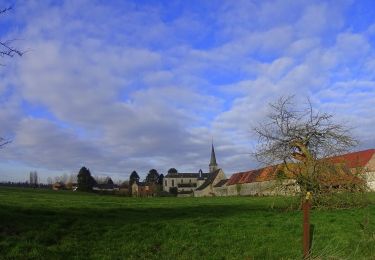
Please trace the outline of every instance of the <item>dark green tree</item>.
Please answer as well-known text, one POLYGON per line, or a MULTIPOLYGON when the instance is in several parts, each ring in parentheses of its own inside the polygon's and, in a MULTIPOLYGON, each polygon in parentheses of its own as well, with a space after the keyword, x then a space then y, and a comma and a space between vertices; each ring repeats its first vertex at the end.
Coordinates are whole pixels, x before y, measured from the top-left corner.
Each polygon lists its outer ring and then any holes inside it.
POLYGON ((129 179, 129 186, 130 186, 134 183, 138 183, 140 178, 137 172, 135 171, 133 171, 130 176, 129 179))
POLYGON ((96 181, 95 180, 91 175, 90 171, 86 167, 82 167, 79 172, 77 176, 78 190, 81 191, 92 191, 93 186, 96 185, 96 181))
POLYGON ((159 173, 155 169, 151 169, 147 175, 145 181, 147 182, 145 183, 152 184, 157 184, 158 182, 159 177, 159 173))
POLYGON ((171 168, 168 170, 168 174, 177 174, 178 173, 177 169, 173 168, 171 168))
POLYGON ((162 174, 160 174, 158 180, 158 185, 162 186, 163 185, 164 175, 162 174))

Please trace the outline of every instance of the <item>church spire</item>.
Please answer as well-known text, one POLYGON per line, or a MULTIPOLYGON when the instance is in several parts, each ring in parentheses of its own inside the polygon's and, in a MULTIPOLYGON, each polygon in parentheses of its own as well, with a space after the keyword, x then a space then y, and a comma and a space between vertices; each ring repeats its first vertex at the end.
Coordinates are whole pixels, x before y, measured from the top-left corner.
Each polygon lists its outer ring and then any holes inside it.
POLYGON ((210 172, 215 172, 213 171, 217 170, 218 166, 217 168, 218 165, 217 165, 215 153, 214 148, 213 141, 212 143, 211 158, 210 160, 209 169, 210 172))

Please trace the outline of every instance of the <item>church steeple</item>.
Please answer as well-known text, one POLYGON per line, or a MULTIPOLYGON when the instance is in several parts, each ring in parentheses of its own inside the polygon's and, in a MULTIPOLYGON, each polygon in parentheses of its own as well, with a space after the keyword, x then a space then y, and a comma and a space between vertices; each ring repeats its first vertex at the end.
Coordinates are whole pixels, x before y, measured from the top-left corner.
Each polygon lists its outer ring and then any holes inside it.
POLYGON ((213 172, 218 169, 218 165, 217 165, 215 153, 214 148, 213 141, 212 143, 211 158, 210 160, 209 169, 210 172, 213 172))

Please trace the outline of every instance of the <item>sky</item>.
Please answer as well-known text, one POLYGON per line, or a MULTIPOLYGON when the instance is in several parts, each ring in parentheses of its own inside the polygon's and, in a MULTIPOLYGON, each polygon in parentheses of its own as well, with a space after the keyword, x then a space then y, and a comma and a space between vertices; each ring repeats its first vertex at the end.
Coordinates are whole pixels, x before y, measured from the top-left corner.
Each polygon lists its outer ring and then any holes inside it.
POLYGON ((293 95, 303 103, 308 97, 317 111, 332 113, 336 121, 352 128, 352 133, 361 142, 355 150, 375 148, 375 3, 371 1, 276 1, 209 0, 189 1, 99 1, 91 0, 43 1, 0 1, 0 8, 12 5, 14 9, 0 16, 0 39, 16 39, 12 45, 26 52, 22 57, 0 59, 0 136, 13 141, 0 150, 0 180, 27 180, 29 172, 36 170, 41 180, 66 173, 77 173, 82 166, 87 166, 94 175, 126 180, 134 169, 143 177, 152 167, 164 174, 171 166, 183 172, 207 171, 213 139, 218 163, 228 176, 235 172, 253 169, 260 166, 252 156, 257 139, 251 130, 269 114, 269 104, 283 96, 293 95))

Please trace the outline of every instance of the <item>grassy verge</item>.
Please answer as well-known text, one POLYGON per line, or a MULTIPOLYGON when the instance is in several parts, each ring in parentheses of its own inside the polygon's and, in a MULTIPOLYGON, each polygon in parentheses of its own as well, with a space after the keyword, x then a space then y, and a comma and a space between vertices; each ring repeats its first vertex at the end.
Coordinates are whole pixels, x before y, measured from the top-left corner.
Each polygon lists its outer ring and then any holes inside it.
MULTIPOLYGON (((129 198, 79 193, 64 191, 58 192, 42 190, 0 188, 0 257, 11 259, 61 259, 65 258, 92 259, 301 259, 301 211, 289 209, 294 198, 272 197, 177 198, 129 198)), ((340 259, 375 259, 375 194, 370 194, 372 203, 367 207, 363 208, 328 210, 313 210, 311 219, 315 229, 313 245, 313 254, 316 258, 325 259, 332 257, 340 259)))

